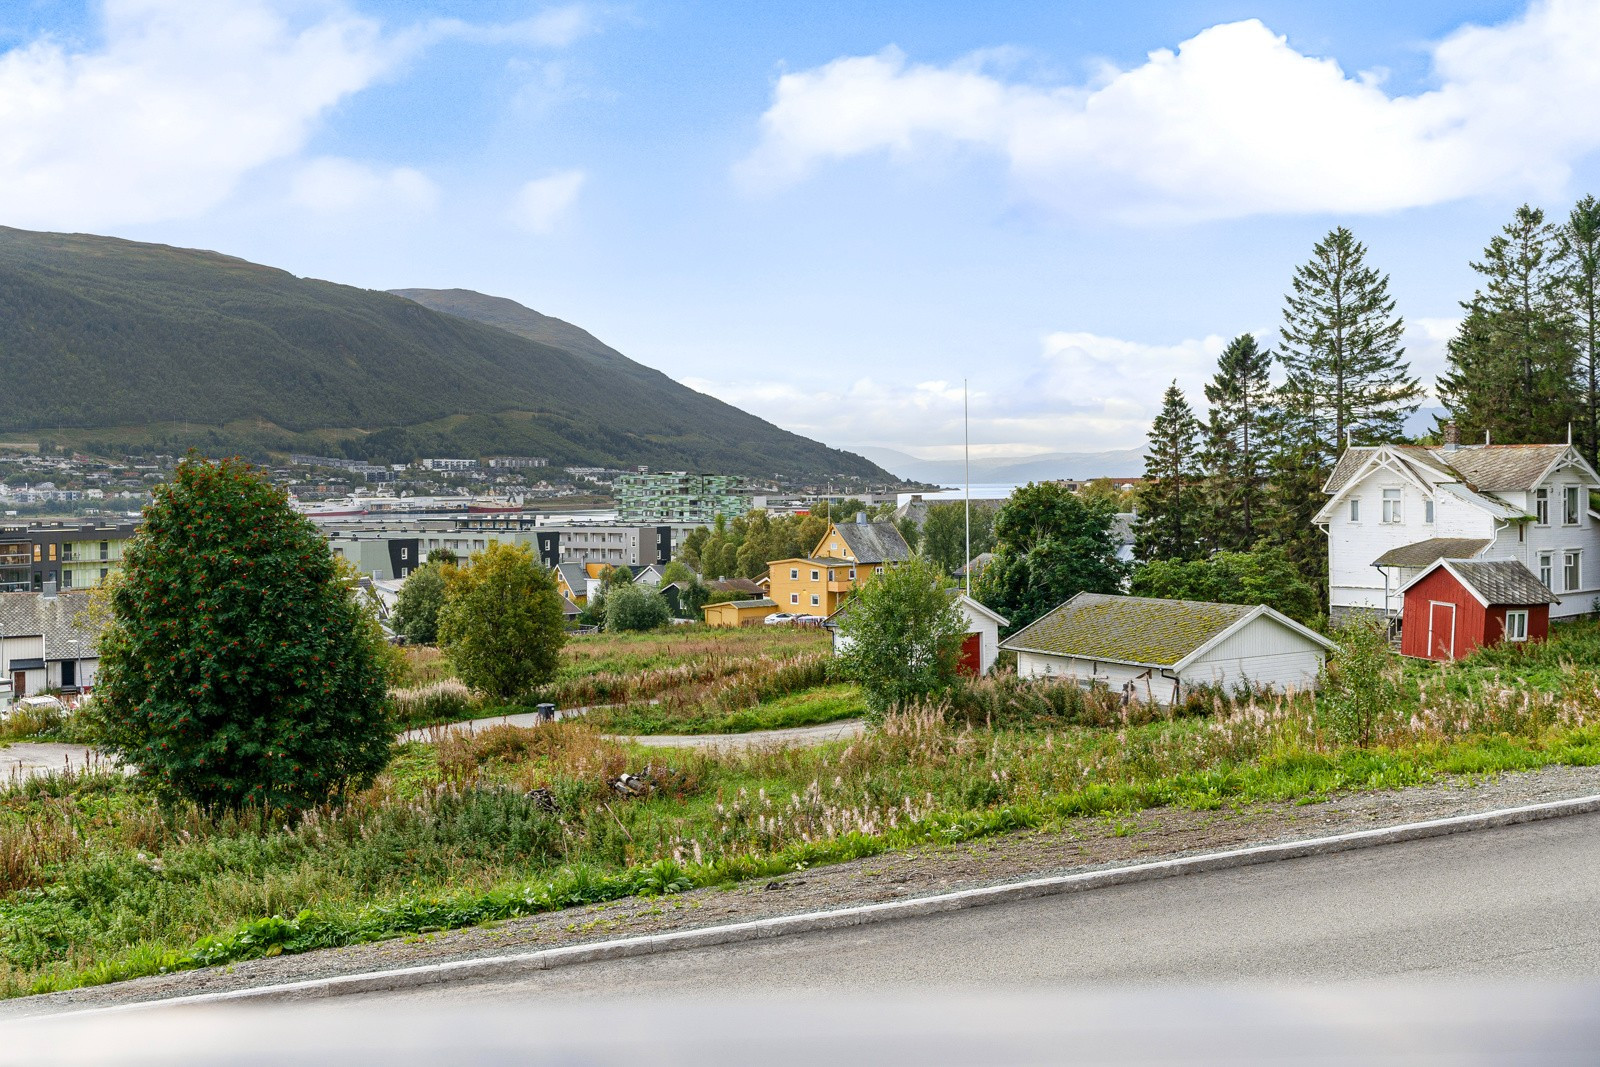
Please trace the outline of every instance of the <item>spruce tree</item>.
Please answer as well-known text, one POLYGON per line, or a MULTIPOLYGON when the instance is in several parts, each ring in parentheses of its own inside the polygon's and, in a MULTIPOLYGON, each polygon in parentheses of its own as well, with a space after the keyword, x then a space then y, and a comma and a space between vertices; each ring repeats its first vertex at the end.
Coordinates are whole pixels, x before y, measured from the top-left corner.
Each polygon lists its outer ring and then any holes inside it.
POLYGON ((1322 490, 1334 459, 1332 444, 1319 419, 1315 395, 1293 377, 1274 392, 1274 403, 1265 421, 1268 480, 1264 525, 1266 538, 1289 556, 1320 589, 1324 586, 1327 564, 1327 541, 1312 521, 1326 500, 1322 490))
POLYGON ((1538 209, 1524 205, 1487 247, 1482 262, 1471 264, 1483 277, 1483 285, 1463 307, 1467 315, 1449 346, 1450 370, 1439 380, 1439 395, 1465 438, 1476 439, 1488 433, 1494 442, 1510 444, 1561 441, 1578 413, 1573 390, 1577 358, 1568 277, 1563 270, 1561 232, 1538 209))
POLYGON ((1135 554, 1143 561, 1158 559, 1190 559, 1197 556, 1202 523, 1198 505, 1200 498, 1200 426, 1182 390, 1173 382, 1163 396, 1163 406, 1151 426, 1144 476, 1138 499, 1139 517, 1135 532, 1135 554))
POLYGON ((1590 194, 1581 199, 1572 210, 1564 230, 1565 276, 1574 323, 1576 348, 1576 366, 1580 395, 1581 416, 1578 422, 1578 443, 1585 458, 1593 465, 1600 461, 1600 203, 1590 194))
POLYGON ((1206 518, 1205 542, 1213 549, 1244 551, 1254 545, 1261 533, 1267 473, 1266 431, 1272 396, 1269 374, 1273 356, 1270 350, 1262 349, 1251 334, 1243 334, 1233 340, 1220 356, 1217 372, 1204 389, 1210 408, 1202 454, 1204 510, 1206 518))
POLYGON ((1387 276, 1366 265, 1366 249, 1347 228, 1337 227, 1314 246, 1312 258, 1294 271, 1291 291, 1285 298, 1281 358, 1309 420, 1303 427, 1321 436, 1325 454, 1336 455, 1345 445, 1349 431, 1357 431, 1366 441, 1392 441, 1401 437, 1405 418, 1417 409, 1423 392, 1402 356, 1403 319, 1396 314, 1387 276))

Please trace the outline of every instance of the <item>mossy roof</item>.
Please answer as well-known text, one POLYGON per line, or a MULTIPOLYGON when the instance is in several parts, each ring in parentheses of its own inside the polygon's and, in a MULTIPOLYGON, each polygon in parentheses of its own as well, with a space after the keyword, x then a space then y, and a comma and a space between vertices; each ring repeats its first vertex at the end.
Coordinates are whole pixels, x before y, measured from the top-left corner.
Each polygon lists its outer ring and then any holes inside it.
POLYGON ((1254 606, 1081 593, 1001 643, 1009 649, 1164 667, 1171 667, 1255 610, 1254 606))

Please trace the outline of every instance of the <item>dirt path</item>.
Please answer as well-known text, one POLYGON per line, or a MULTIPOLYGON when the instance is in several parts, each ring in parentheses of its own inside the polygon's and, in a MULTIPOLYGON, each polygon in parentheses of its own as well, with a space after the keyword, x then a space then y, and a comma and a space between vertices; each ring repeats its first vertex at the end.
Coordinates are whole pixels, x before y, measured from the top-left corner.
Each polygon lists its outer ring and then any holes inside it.
POLYGON ((111 762, 94 749, 81 745, 40 742, 17 742, 0 747, 0 786, 14 783, 24 778, 106 766, 111 762))
POLYGON ((1184 809, 1154 809, 1129 816, 1077 819, 1063 831, 1019 833, 955 846, 926 846, 721 889, 707 889, 655 900, 631 899, 478 927, 154 977, 83 990, 0 1003, 0 1018, 76 1006, 105 1005, 505 953, 904 898, 1049 874, 1341 832, 1600 793, 1600 767, 1556 767, 1484 780, 1463 778, 1410 790, 1352 793, 1314 804, 1269 803, 1198 812, 1184 809))

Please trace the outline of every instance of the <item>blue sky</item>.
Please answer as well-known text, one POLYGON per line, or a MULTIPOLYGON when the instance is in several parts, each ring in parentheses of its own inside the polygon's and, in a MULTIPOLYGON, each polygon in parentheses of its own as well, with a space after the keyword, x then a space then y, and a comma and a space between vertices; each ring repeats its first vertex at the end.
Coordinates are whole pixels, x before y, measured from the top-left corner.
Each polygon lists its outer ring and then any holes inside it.
POLYGON ((1168 379, 1197 390, 1227 336, 1274 330, 1291 270, 1332 225, 1350 225, 1393 280, 1415 369, 1430 381, 1474 277, 1468 264, 1522 201, 1559 213, 1600 184, 1600 5, 1591 2, 1225 3, 586 3, 210 0, 8 1, 0 15, 0 223, 208 247, 309 275, 368 287, 459 286, 507 296, 584 326, 634 358, 788 427, 840 446, 882 445, 934 458, 960 447, 960 380, 970 377, 976 451, 1000 456, 1138 445, 1168 379))

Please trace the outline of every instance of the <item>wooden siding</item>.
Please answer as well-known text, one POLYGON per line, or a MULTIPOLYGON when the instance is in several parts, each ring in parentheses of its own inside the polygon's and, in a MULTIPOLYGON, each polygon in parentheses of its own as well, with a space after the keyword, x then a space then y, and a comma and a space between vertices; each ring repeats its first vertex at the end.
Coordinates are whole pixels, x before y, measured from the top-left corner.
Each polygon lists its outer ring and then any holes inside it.
POLYGON ((1498 644, 1504 639, 1506 610, 1528 610, 1528 640, 1543 640, 1548 636, 1550 605, 1493 605, 1486 608, 1442 566, 1406 591, 1401 646, 1402 655, 1440 660, 1463 658, 1479 647, 1498 644), (1449 605, 1454 614, 1454 635, 1441 635, 1447 613, 1443 605, 1449 605))

